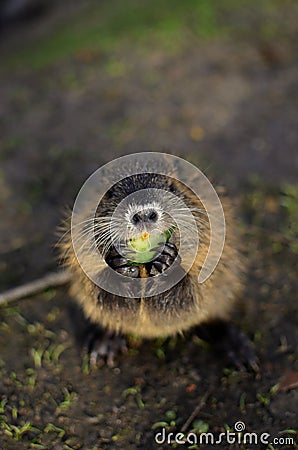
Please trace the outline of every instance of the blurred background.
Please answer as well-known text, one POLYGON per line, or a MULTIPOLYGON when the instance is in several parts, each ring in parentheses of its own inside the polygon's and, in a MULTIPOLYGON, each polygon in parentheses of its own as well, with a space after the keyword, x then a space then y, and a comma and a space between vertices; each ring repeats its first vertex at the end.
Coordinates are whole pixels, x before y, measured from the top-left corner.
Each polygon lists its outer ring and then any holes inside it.
MULTIPOLYGON (((183 157, 196 164, 217 185, 224 186, 227 193, 238 201, 240 226, 245 230, 247 250, 252 266, 247 290, 246 327, 254 335, 255 342, 262 353, 267 382, 263 380, 261 396, 257 397, 258 385, 251 394, 250 421, 254 422, 253 408, 260 408, 264 426, 280 430, 294 418, 289 397, 278 398, 271 412, 266 401, 270 388, 297 363, 293 351, 297 343, 297 315, 298 151, 298 4, 296 0, 126 0, 81 0, 60 2, 56 0, 1 0, 0 5, 0 269, 0 291, 36 278, 57 267, 53 246, 56 241, 55 231, 61 220, 65 206, 72 206, 79 189, 88 176, 102 164, 124 154, 146 151, 163 151, 183 157)), ((28 336, 27 323, 44 323, 44 307, 51 311, 50 303, 37 310, 35 300, 22 312, 27 322, 20 322, 19 316, 3 310, 2 351, 9 341, 15 350, 15 329, 22 336, 28 336)), ((36 341, 35 333, 18 350, 19 366, 9 346, 2 361, 3 373, 9 378, 11 371, 22 377, 24 367, 31 368, 26 359, 36 341)), ((149 408, 145 425, 126 432, 131 442, 138 447, 160 411, 149 408)), ((53 329, 67 328, 68 338, 58 335, 57 342, 72 341, 63 311, 57 312, 62 300, 55 291, 50 296, 59 320, 52 325, 53 329)), ((124 435, 123 420, 115 399, 104 400, 112 429, 117 415, 119 435, 124 435)), ((124 442, 108 435, 102 437, 99 448, 126 448, 124 442)), ((53 442, 61 448, 86 448, 79 445, 85 432, 84 426, 69 447, 63 447, 57 430, 53 442)), ((188 404, 181 392, 185 421, 195 401, 192 397, 188 404)), ((49 345, 41 325, 38 348, 49 345)), ((66 367, 77 367, 79 359, 70 354, 66 367)), ((15 421, 22 427, 29 412, 25 410, 15 421)), ((79 374, 77 384, 78 397, 81 401, 83 379, 79 374)), ((40 424, 36 418, 30 421, 45 430, 46 420, 40 424)), ((26 449, 32 436, 23 431, 26 449)), ((14 392, 15 386, 12 381, 4 397, 14 392)), ((64 383, 68 376, 63 369, 58 378, 64 383)), ((60 417, 53 406, 49 418, 60 417)), ((236 381, 240 393, 246 380, 236 381)), ((15 434, 6 433, 8 447, 15 434)), ((14 409, 23 397, 18 393, 14 409)), ((235 418, 244 413, 235 408, 235 418)), ((136 414, 135 407, 134 403, 129 415, 136 414)), ((148 437, 147 448, 151 448, 152 441, 148 437)), ((66 394, 60 385, 60 397, 66 394)), ((39 369, 50 362, 40 362, 39 369)), ((182 413, 176 404, 175 414, 182 413)), ((189 377, 185 383, 196 383, 189 377)), ((52 381, 46 390, 54 389, 52 381)), ((148 402, 153 401, 149 389, 148 402)), ((44 438, 36 438, 41 446, 44 438)), ((165 368, 164 379, 170 376, 165 368)), ((224 415, 226 423, 232 418, 224 415)))

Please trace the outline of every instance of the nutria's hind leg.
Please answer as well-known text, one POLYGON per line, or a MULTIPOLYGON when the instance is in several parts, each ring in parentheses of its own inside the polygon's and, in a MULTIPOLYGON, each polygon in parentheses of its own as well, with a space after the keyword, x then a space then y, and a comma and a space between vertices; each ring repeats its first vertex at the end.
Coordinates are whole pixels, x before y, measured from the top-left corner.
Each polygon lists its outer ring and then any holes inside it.
POLYGON ((91 367, 100 366, 107 364, 108 367, 113 367, 115 357, 120 353, 124 353, 127 351, 127 347, 125 338, 122 334, 118 334, 109 330, 105 330, 99 326, 91 325, 90 326, 87 333, 85 339, 84 352, 88 354, 91 367))
POLYGON ((246 367, 252 369, 257 372, 258 370, 258 361, 252 343, 249 338, 231 323, 219 319, 206 322, 195 328, 195 332, 199 338, 200 338, 211 344, 214 348, 216 352, 218 352, 222 355, 239 370, 243 371, 246 367))

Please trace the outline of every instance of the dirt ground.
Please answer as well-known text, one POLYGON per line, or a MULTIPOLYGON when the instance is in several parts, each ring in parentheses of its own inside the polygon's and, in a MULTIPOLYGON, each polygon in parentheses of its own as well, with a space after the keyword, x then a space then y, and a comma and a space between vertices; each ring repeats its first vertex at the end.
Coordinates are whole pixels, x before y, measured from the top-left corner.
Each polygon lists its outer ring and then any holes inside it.
MULTIPOLYGON (((245 293, 233 320, 253 339, 260 363, 260 374, 237 372, 227 365, 223 355, 215 354, 190 333, 183 338, 132 344, 127 356, 118 358, 115 368, 89 369, 81 354, 80 345, 76 336, 83 318, 68 296, 66 287, 49 290, 32 298, 1 307, 0 348, 0 449, 118 449, 217 448, 213 445, 171 444, 154 443, 154 435, 163 428, 178 434, 190 417, 186 431, 219 433, 233 429, 235 422, 243 421, 248 432, 270 433, 269 444, 245 445, 222 443, 218 448, 231 449, 235 448, 294 449, 297 424, 297 312, 298 134, 298 92, 297 27, 287 39, 262 42, 255 38, 237 39, 224 37, 202 40, 189 37, 181 52, 168 51, 154 43, 145 50, 139 45, 120 44, 110 53, 85 50, 46 67, 9 69, 4 64, 0 72, 0 123, 1 145, 0 196, 1 210, 0 233, 0 291, 11 288, 57 269, 54 234, 66 204, 71 206, 84 180, 102 164, 121 155, 145 151, 163 151, 183 157, 198 165, 215 184, 220 186, 239 203, 239 227, 243 229, 245 246, 250 265, 245 293)), ((22 51, 21 43, 38 36, 42 27, 50 27, 58 20, 68 20, 67 1, 64 6, 32 22, 4 30, 0 47, 1 61, 12 52, 22 51)))

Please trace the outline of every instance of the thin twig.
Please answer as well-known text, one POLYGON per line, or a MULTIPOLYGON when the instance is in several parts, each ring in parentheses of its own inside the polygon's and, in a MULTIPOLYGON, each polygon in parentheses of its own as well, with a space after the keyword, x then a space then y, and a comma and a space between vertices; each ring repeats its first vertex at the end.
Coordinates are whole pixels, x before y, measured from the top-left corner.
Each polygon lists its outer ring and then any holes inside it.
POLYGON ((7 291, 0 294, 0 304, 6 303, 19 300, 23 298, 31 296, 44 291, 49 288, 63 285, 69 282, 70 276, 67 271, 60 271, 62 272, 50 273, 39 279, 25 284, 16 288, 7 291))
POLYGON ((207 391, 201 399, 200 403, 197 406, 189 417, 184 424, 181 429, 181 433, 183 433, 185 432, 196 417, 200 411, 205 405, 206 401, 210 394, 210 391, 207 391))

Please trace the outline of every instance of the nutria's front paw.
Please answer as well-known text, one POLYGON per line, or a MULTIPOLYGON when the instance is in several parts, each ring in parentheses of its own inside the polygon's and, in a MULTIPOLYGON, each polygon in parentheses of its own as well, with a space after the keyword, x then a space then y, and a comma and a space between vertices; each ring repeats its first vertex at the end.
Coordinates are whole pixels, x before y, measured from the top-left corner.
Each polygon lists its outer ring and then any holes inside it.
POLYGON ((138 278, 140 275, 140 271, 138 266, 136 265, 132 265, 130 261, 126 258, 120 255, 114 247, 113 247, 108 253, 106 257, 106 261, 109 266, 118 273, 125 276, 133 278, 138 278))
POLYGON ((91 367, 100 366, 106 365, 111 368, 114 367, 114 361, 116 356, 121 353, 125 353, 127 351, 126 338, 121 334, 117 334, 114 332, 95 327, 93 327, 88 334, 86 339, 84 348, 87 353, 89 357, 89 362, 91 367))
POLYGON ((150 274, 151 276, 155 276, 162 273, 170 267, 174 263, 175 259, 179 265, 181 260, 178 254, 178 251, 175 245, 169 242, 167 242, 164 246, 163 250, 153 262, 151 267, 150 274))

